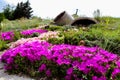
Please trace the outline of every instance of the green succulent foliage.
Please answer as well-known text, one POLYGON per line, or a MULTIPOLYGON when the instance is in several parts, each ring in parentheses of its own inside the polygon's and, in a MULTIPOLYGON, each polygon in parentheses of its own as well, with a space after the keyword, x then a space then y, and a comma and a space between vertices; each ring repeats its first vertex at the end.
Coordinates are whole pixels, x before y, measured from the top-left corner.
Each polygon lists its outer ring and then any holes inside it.
POLYGON ((63 31, 64 29, 64 27, 60 26, 51 25, 48 27, 46 27, 44 28, 50 31, 63 31))
POLYGON ((8 48, 8 46, 6 42, 2 40, 0 40, 0 51, 2 51, 8 48))
POLYGON ((63 44, 64 42, 64 36, 61 32, 58 36, 60 37, 56 38, 49 38, 48 41, 49 43, 56 44, 63 44))

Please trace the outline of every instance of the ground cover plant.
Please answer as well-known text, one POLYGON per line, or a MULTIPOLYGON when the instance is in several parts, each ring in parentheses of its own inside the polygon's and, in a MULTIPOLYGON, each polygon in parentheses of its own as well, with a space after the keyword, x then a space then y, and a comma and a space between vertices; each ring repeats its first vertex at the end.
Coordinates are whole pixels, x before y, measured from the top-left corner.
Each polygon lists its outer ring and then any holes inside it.
POLYGON ((100 23, 93 25, 91 25, 87 27, 79 26, 68 26, 70 25, 63 26, 59 26, 49 23, 52 21, 50 20, 43 20, 39 22, 41 20, 37 19, 23 20, 8 21, 8 23, 2 22, 3 23, 1 28, 0 39, 0 51, 4 51, 1 56, 1 61, 5 63, 4 68, 7 72, 14 74, 20 74, 22 73, 30 76, 35 78, 36 79, 39 77, 45 77, 50 80, 54 79, 63 80, 119 80, 120 78, 120 36, 120 19, 118 18, 106 17, 102 17, 98 19, 100 23), (26 26, 22 26, 21 22, 26 22, 26 26), (7 26, 13 24, 17 24, 13 26, 7 26), (39 24, 40 26, 37 25, 39 24))
POLYGON ((2 51, 8 48, 9 48, 9 47, 5 41, 1 40, 0 41, 0 51, 2 51))
MULTIPOLYGON (((59 36, 59 32, 53 32, 49 31, 47 32, 42 34, 37 37, 27 38, 22 38, 20 39, 15 42, 10 43, 10 48, 13 48, 23 44, 27 42, 38 41, 49 41, 49 39, 59 39, 60 38, 61 40, 61 36, 59 36)), ((62 36, 62 38, 63 38, 63 37, 62 36)))
POLYGON ((63 44, 57 45, 53 45, 47 42, 41 41, 42 42, 34 41, 33 42, 29 43, 31 42, 26 43, 15 48, 12 48, 8 50, 2 55, 1 59, 5 64, 4 69, 11 73, 18 73, 22 72, 23 73, 28 74, 31 76, 38 76, 36 77, 42 76, 40 77, 46 76, 49 78, 56 78, 68 80, 78 80, 82 79, 87 80, 116 80, 120 79, 119 77, 120 73, 120 58, 118 55, 111 53, 108 52, 98 47, 92 47, 76 46, 63 44))
POLYGON ((43 33, 47 32, 47 30, 37 29, 27 29, 29 30, 15 31, 1 32, 0 37, 0 51, 5 49, 9 47, 10 46, 6 44, 12 42, 13 42, 22 38, 25 38, 36 37, 43 33))
POLYGON ((29 30, 24 30, 19 32, 13 31, 5 32, 1 32, 0 38, 1 40, 10 42, 14 41, 15 38, 17 41, 16 37, 22 37, 20 38, 24 37, 28 38, 26 37, 36 37, 43 33, 47 32, 47 30, 37 29, 27 29, 29 30))
POLYGON ((14 32, 10 31, 8 32, 4 32, 0 34, 2 35, 0 35, 2 40, 7 41, 12 41, 14 37, 14 32))
POLYGON ((36 35, 36 37, 43 33, 47 32, 47 30, 37 29, 31 29, 27 30, 24 30, 20 32, 24 37, 29 37, 27 36, 31 37, 35 37, 36 35))

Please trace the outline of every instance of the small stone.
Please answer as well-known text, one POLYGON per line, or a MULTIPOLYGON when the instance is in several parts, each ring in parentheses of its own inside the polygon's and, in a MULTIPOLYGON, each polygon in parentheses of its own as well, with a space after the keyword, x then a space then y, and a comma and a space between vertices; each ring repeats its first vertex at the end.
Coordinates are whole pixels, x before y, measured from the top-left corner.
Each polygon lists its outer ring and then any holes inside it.
POLYGON ((15 80, 12 78, 10 79, 8 80, 15 80))
POLYGON ((0 80, 6 80, 6 79, 1 77, 0 80))

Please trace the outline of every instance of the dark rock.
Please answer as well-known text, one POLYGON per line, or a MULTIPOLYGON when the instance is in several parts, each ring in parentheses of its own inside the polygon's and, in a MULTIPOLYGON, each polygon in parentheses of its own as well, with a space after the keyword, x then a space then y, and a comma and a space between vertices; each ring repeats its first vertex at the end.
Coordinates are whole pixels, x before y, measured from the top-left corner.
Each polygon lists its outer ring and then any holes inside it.
POLYGON ((70 25, 71 23, 72 21, 73 23, 73 19, 74 20, 72 16, 70 15, 65 11, 64 11, 58 15, 54 20, 55 24, 60 25, 70 25))
POLYGON ((88 26, 92 24, 96 24, 97 22, 95 19, 87 17, 82 17, 80 18, 79 18, 75 20, 70 24, 73 26, 84 26, 84 27, 88 26))

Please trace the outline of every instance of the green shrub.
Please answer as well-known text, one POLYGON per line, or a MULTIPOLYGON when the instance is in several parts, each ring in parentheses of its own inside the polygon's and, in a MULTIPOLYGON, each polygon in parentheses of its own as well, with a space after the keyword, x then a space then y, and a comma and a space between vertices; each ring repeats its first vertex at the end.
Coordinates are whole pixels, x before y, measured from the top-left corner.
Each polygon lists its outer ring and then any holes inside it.
POLYGON ((118 35, 117 34, 117 33, 114 34, 109 33, 109 31, 105 30, 107 32, 105 32, 101 29, 97 28, 97 25, 95 28, 91 28, 87 31, 83 31, 79 30, 78 32, 72 30, 65 32, 64 33, 64 43, 66 44, 79 45, 79 44, 81 40, 85 42, 85 44, 83 45, 91 47, 96 46, 98 46, 110 52, 115 53, 120 55, 120 39, 118 35), (110 34, 112 35, 110 36, 109 36, 110 34), (117 37, 112 37, 115 36, 117 37))
POLYGON ((63 44, 64 42, 64 36, 61 32, 58 36, 60 37, 56 38, 49 38, 48 41, 49 43, 56 44, 63 44))
POLYGON ((60 44, 64 43, 64 38, 60 37, 58 38, 52 38, 48 39, 48 42, 54 44, 60 44))
POLYGON ((105 42, 100 45, 103 49, 110 51, 109 52, 115 53, 119 55, 120 55, 120 40, 117 40, 112 38, 108 38, 103 41, 105 42))
POLYGON ((103 34, 102 31, 97 30, 95 31, 92 32, 92 31, 86 33, 80 34, 80 39, 84 40, 86 44, 84 45, 87 46, 91 46, 89 47, 98 46, 110 52, 115 53, 120 55, 120 40, 117 40, 117 38, 113 39, 113 37, 110 38, 110 37, 105 36, 104 32, 103 34))
POLYGON ((14 31, 14 41, 15 41, 23 37, 20 32, 21 31, 14 31))
POLYGON ((67 44, 78 45, 80 40, 79 35, 81 34, 79 32, 71 31, 67 32, 64 32, 64 38, 65 44, 67 44))
POLYGON ((61 26, 56 26, 52 25, 47 28, 45 29, 52 31, 63 31, 65 29, 61 26))
POLYGON ((2 51, 8 48, 8 46, 6 42, 2 40, 0 40, 0 51, 2 51))

